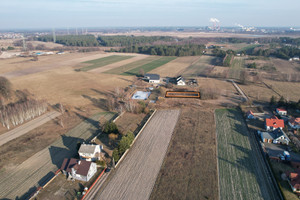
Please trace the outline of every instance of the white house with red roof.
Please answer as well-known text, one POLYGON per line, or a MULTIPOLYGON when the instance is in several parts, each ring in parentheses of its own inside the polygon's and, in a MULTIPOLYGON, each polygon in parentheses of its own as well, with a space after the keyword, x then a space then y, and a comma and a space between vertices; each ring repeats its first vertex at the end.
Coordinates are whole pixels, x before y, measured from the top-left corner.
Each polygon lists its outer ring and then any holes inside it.
POLYGON ((275 116, 274 116, 270 118, 266 118, 265 126, 267 131, 272 130, 276 130, 274 129, 280 128, 280 129, 284 128, 284 120, 280 119, 279 119, 275 116))
POLYGON ((290 126, 294 129, 300 129, 300 117, 296 118, 295 119, 294 117, 290 119, 288 123, 289 123, 290 126))
POLYGON ((276 108, 276 113, 280 115, 287 115, 287 110, 283 108, 276 108))

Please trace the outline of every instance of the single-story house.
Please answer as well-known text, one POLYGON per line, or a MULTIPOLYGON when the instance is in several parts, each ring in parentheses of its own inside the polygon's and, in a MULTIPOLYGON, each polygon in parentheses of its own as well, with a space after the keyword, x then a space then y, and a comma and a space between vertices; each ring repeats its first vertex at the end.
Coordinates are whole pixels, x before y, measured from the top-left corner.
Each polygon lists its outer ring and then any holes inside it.
POLYGON ((81 145, 78 152, 80 157, 80 159, 89 161, 93 161, 100 160, 101 158, 101 152, 103 148, 102 146, 94 144, 81 144, 81 145))
POLYGON ((150 83, 160 83, 160 75, 156 74, 145 74, 144 77, 144 79, 150 83))
POLYGON ((276 108, 276 113, 280 115, 287 115, 287 110, 283 108, 276 108))
POLYGON ((299 172, 286 172, 287 179, 289 184, 290 185, 292 190, 294 193, 298 193, 299 195, 300 191, 300 176, 299 172))
POLYGON ((296 57, 293 57, 294 62, 295 60, 299 61, 299 57, 298 56, 294 56, 296 57))
POLYGON ((249 119, 254 119, 255 117, 254 118, 254 114, 250 109, 248 112, 247 110, 246 117, 249 119))
POLYGON ((290 119, 288 123, 293 129, 300 129, 300 118, 298 117, 299 118, 294 118, 294 117, 290 119))
POLYGON ((178 76, 176 79, 176 84, 179 85, 183 86, 186 85, 183 77, 182 76, 178 76))
POLYGON ((286 135, 282 129, 278 128, 270 132, 261 132, 260 134, 261 138, 264 143, 273 143, 277 144, 277 143, 281 144, 285 144, 288 145, 290 141, 290 140, 287 135, 286 135))
POLYGON ((266 118, 265 126, 267 131, 270 130, 274 130, 278 128, 280 128, 280 129, 284 128, 284 121, 285 120, 279 119, 275 116, 274 116, 270 118, 266 118))
POLYGON ((65 158, 62 164, 61 169, 64 175, 65 174, 67 176, 80 181, 89 181, 91 177, 93 177, 97 171, 97 167, 96 163, 95 163, 88 161, 71 158, 72 159, 65 158))

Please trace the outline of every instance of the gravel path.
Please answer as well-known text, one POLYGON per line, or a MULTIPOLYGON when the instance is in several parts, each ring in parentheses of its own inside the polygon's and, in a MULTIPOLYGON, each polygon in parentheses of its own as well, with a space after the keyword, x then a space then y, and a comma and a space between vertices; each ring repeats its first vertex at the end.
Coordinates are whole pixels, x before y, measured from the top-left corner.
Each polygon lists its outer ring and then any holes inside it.
POLYGON ((152 191, 156 179, 159 172, 167 150, 171 137, 179 116, 180 112, 179 110, 161 110, 156 113, 146 127, 130 150, 129 152, 116 171, 111 179, 107 184, 97 195, 94 199, 109 200, 131 200, 135 199, 142 200, 148 200, 152 191))
MULTIPOLYGON (((84 121, 68 132, 55 142, 43 150, 37 153, 15 168, 0 172, 0 199, 4 198, 13 199, 24 199, 28 196, 27 192, 31 193, 39 186, 43 185, 48 178, 52 176, 55 171, 60 167, 64 158, 69 158, 75 156, 77 152, 77 143, 89 140, 98 133, 99 129, 98 124, 99 116, 104 115, 100 113, 84 121)), ((105 118, 109 119, 113 117, 113 113, 104 113, 105 118)))
POLYGON ((56 111, 51 111, 28 122, 12 130, 0 135, 0 146, 1 146, 6 143, 27 133, 32 130, 59 116, 62 114, 56 111))

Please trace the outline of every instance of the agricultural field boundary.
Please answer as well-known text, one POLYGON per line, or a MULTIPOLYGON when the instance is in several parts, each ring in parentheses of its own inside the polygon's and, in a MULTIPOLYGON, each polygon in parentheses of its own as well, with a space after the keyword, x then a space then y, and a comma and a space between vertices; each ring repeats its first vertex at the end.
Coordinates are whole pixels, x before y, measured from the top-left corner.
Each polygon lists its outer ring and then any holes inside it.
POLYGON ((106 57, 97 59, 84 62, 82 63, 90 64, 89 66, 83 67, 78 70, 81 71, 87 71, 101 67, 106 66, 106 65, 121 61, 127 59, 134 57, 132 56, 127 56, 115 55, 114 55, 106 57))

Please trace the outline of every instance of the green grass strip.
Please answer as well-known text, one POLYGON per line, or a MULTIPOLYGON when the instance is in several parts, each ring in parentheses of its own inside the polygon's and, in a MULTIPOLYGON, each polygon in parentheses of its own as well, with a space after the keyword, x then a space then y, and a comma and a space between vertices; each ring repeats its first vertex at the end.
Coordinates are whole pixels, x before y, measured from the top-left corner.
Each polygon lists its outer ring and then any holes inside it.
POLYGON ((178 57, 162 57, 158 59, 151 62, 135 68, 130 70, 123 73, 121 74, 124 75, 130 75, 128 76, 134 75, 138 75, 140 70, 143 69, 145 73, 146 73, 165 64, 177 58, 178 57))
POLYGON ((133 62, 119 67, 117 68, 112 69, 104 72, 105 73, 112 74, 116 74, 120 75, 127 71, 128 71, 141 66, 146 64, 155 60, 157 60, 161 57, 153 56, 149 56, 151 57, 144 58, 144 59, 133 62))
POLYGON ((80 69, 80 71, 88 71, 97 68, 105 66, 109 64, 110 64, 124 60, 134 57, 132 56, 123 56, 117 55, 114 55, 110 56, 93 60, 87 61, 83 63, 85 63, 92 64, 89 66, 87 66, 80 69))

